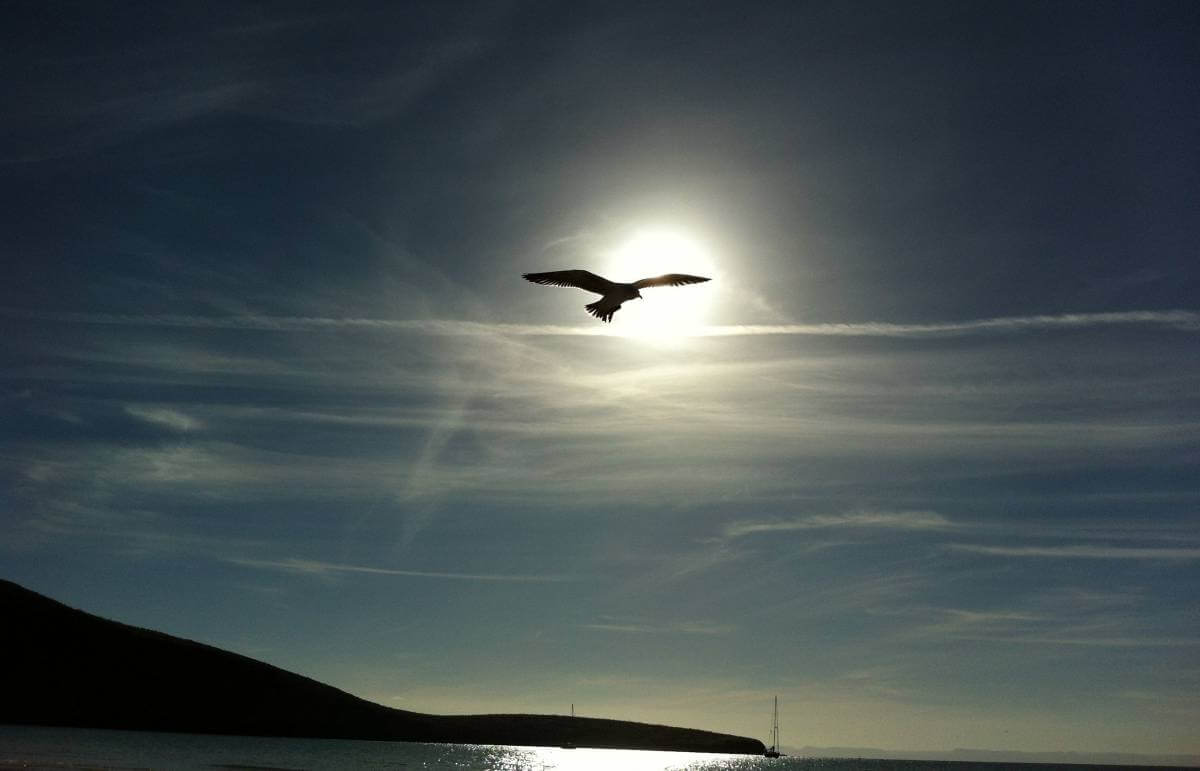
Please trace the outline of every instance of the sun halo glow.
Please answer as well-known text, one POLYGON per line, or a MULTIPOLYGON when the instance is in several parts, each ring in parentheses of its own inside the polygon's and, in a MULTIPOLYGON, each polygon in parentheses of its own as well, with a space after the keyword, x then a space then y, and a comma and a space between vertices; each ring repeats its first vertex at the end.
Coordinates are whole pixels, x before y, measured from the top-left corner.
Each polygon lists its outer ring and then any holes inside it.
MULTIPOLYGON (((687 337, 704 324, 713 296, 712 282, 676 287, 654 287, 642 290, 643 299, 627 301, 612 322, 615 334, 653 341, 676 341, 687 337)), ((630 282, 669 273, 682 273, 716 278, 715 265, 709 251, 702 243, 685 232, 666 228, 641 229, 609 254, 606 276, 615 281, 630 282)))

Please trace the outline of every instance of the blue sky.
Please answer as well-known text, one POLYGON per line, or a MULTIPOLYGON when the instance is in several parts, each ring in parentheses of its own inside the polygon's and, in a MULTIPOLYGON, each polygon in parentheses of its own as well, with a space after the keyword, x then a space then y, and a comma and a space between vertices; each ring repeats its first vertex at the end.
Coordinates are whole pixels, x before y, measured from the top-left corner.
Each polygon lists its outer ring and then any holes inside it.
POLYGON ((89 611, 243 652, 391 706, 432 712, 569 711, 766 736, 774 694, 780 695, 786 744, 1200 753, 1200 530, 1198 520, 1200 283, 1199 10, 1191 3, 761 3, 513 4, 11 4, 4 7, 0 323, 0 567, 4 576, 89 611), (605 326, 582 311, 591 294, 524 283, 521 272, 583 267, 625 281, 673 269, 713 276, 707 285, 647 290, 605 326))

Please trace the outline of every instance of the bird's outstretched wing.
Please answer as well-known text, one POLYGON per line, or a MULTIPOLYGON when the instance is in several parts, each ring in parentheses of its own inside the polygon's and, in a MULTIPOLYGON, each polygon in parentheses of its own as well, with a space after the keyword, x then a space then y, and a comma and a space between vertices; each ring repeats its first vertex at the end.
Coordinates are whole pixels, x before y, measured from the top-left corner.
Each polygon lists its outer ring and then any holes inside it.
POLYGON ((650 287, 665 286, 676 286, 706 282, 711 278, 684 274, 679 274, 673 273, 651 278, 644 278, 633 283, 633 286, 638 289, 650 287))
POLYGON ((607 280, 588 271, 576 269, 572 270, 555 271, 538 273, 526 273, 522 276, 527 280, 537 284, 553 286, 574 287, 602 295, 608 294, 614 286, 613 282, 607 280))

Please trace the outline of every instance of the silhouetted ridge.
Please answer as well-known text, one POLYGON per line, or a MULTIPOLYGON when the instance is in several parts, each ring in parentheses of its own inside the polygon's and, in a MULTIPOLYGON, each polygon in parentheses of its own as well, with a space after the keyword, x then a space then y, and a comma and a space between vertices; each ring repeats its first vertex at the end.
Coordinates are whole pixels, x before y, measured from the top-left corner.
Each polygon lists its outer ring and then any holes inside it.
POLYGON ((332 687, 244 656, 181 638, 112 621, 73 609, 8 581, 0 580, 0 650, 4 696, 0 701, 0 722, 206 733, 466 743, 581 746, 761 754, 761 741, 705 731, 614 720, 535 715, 440 716, 393 709, 369 702, 332 687))

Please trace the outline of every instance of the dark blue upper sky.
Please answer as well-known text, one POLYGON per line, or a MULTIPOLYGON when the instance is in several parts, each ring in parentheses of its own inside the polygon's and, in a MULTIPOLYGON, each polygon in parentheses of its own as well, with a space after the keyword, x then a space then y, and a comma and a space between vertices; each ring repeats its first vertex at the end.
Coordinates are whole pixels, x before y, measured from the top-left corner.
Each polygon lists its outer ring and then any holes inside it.
POLYGON ((763 734, 773 693, 793 707, 795 743, 934 748, 959 746, 1195 752, 1200 713, 1197 621, 1200 232, 1200 7, 1193 3, 62 3, 7 3, 0 12, 0 245, 0 528, 0 573, 75 605, 255 655, 384 703, 427 711, 565 710, 763 734), (625 281, 669 269, 714 276, 704 286, 649 290, 605 327, 581 310, 590 294, 523 283, 521 272, 584 267, 625 281))

